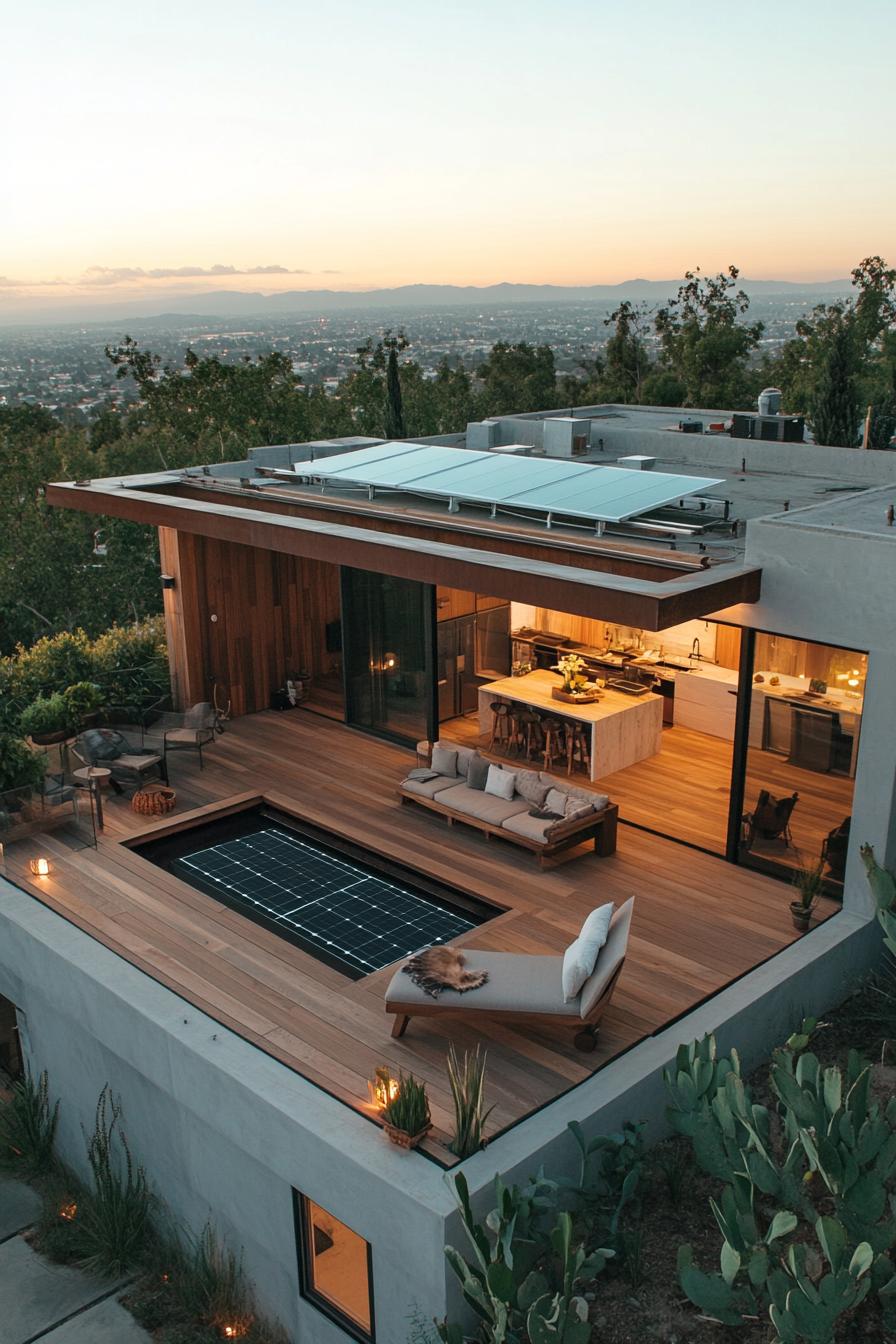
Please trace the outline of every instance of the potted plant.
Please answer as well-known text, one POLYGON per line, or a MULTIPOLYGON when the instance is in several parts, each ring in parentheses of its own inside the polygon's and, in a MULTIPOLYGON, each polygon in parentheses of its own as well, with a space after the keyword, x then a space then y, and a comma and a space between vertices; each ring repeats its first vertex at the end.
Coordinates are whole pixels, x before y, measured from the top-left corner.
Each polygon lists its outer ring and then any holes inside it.
POLYGON ((823 864, 820 862, 812 867, 802 867, 797 870, 792 884, 796 896, 789 904, 794 927, 803 933, 808 930, 812 913, 823 888, 823 864))
POLYGON ((31 790, 39 787, 43 780, 47 762, 43 756, 31 750, 27 743, 19 737, 3 736, 0 740, 0 796, 9 795, 4 800, 4 810, 11 812, 20 811, 31 790))
POLYGON ((71 730, 76 731, 97 721, 99 710, 103 703, 103 693, 97 684, 87 681, 81 681, 70 686, 61 694, 66 705, 69 717, 68 725, 71 730))
POLYGON ((21 733, 37 744, 46 746, 61 742, 71 735, 71 720, 69 707, 62 693, 56 693, 47 697, 40 696, 21 713, 19 725, 21 733))
POLYGON ((562 678, 562 687, 552 689, 552 697, 569 700, 594 699, 598 694, 589 684, 585 670, 587 664, 578 654, 570 653, 560 658, 557 664, 552 665, 552 670, 559 672, 562 678))
POLYGON ((406 1149, 412 1149, 421 1142, 432 1127, 429 1103, 426 1094, 425 1084, 418 1082, 412 1074, 400 1073, 397 1093, 381 1113, 383 1126, 391 1142, 406 1149))

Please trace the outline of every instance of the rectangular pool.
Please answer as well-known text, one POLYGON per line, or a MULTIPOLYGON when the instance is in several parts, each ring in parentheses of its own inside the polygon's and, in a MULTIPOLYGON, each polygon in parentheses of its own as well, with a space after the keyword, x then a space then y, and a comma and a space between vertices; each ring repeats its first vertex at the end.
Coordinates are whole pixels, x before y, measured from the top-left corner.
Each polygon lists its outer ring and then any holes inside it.
POLYGON ((358 979, 432 944, 446 943, 501 913, 500 909, 352 845, 351 841, 266 807, 254 807, 136 847, 144 857, 294 943, 351 978, 358 979))

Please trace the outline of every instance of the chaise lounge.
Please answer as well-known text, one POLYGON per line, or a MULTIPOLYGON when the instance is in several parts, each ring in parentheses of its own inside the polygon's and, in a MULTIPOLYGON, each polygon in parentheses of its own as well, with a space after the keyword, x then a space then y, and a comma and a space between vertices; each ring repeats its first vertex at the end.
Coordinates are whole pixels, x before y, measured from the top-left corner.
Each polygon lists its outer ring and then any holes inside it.
POLYGON ((543 867, 561 855, 593 839, 595 852, 604 857, 615 853, 618 809, 606 795, 571 785, 553 775, 515 765, 492 762, 471 748, 444 741, 436 743, 432 751, 432 769, 413 770, 398 786, 402 803, 414 803, 445 817, 449 825, 460 822, 480 830, 489 838, 495 836, 533 851, 543 867))
POLYGON ((597 1027, 610 1002, 624 964, 632 920, 634 896, 614 912, 605 941, 597 955, 596 963, 578 993, 568 1001, 564 994, 564 956, 530 955, 463 949, 471 968, 488 971, 488 982, 467 994, 444 988, 436 999, 415 983, 400 966, 386 990, 385 1012, 394 1015, 392 1037, 403 1037, 411 1017, 453 1017, 471 1023, 497 1020, 520 1026, 562 1026, 573 1030, 575 1047, 586 1052, 594 1049, 597 1027))

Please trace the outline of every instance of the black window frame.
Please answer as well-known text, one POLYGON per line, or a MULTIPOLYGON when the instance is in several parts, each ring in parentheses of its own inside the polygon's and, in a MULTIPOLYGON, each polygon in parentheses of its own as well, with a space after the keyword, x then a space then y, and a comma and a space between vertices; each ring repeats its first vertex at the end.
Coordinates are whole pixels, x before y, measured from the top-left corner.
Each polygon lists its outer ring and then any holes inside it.
MULTIPOLYGON (((311 1304, 333 1323, 361 1344, 376 1344, 376 1330, 372 1254, 371 1243, 347 1224, 343 1224, 364 1242, 366 1251, 370 1331, 366 1330, 314 1287, 312 1235, 308 1203, 311 1198, 294 1187, 292 1192, 297 1254, 298 1275, 300 1296, 311 1304)), ((329 1215, 341 1222, 334 1213, 329 1215)))

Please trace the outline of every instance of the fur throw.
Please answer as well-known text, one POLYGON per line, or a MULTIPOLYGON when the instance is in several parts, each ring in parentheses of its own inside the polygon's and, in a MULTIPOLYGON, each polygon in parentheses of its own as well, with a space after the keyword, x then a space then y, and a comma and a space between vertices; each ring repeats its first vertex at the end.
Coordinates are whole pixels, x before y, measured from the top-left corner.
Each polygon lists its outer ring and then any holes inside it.
POLYGON ((462 952, 449 946, 433 946, 416 955, 407 962, 403 970, 424 992, 436 999, 443 989, 451 989, 459 993, 464 993, 479 987, 488 981, 488 972, 464 970, 466 959, 462 952))

